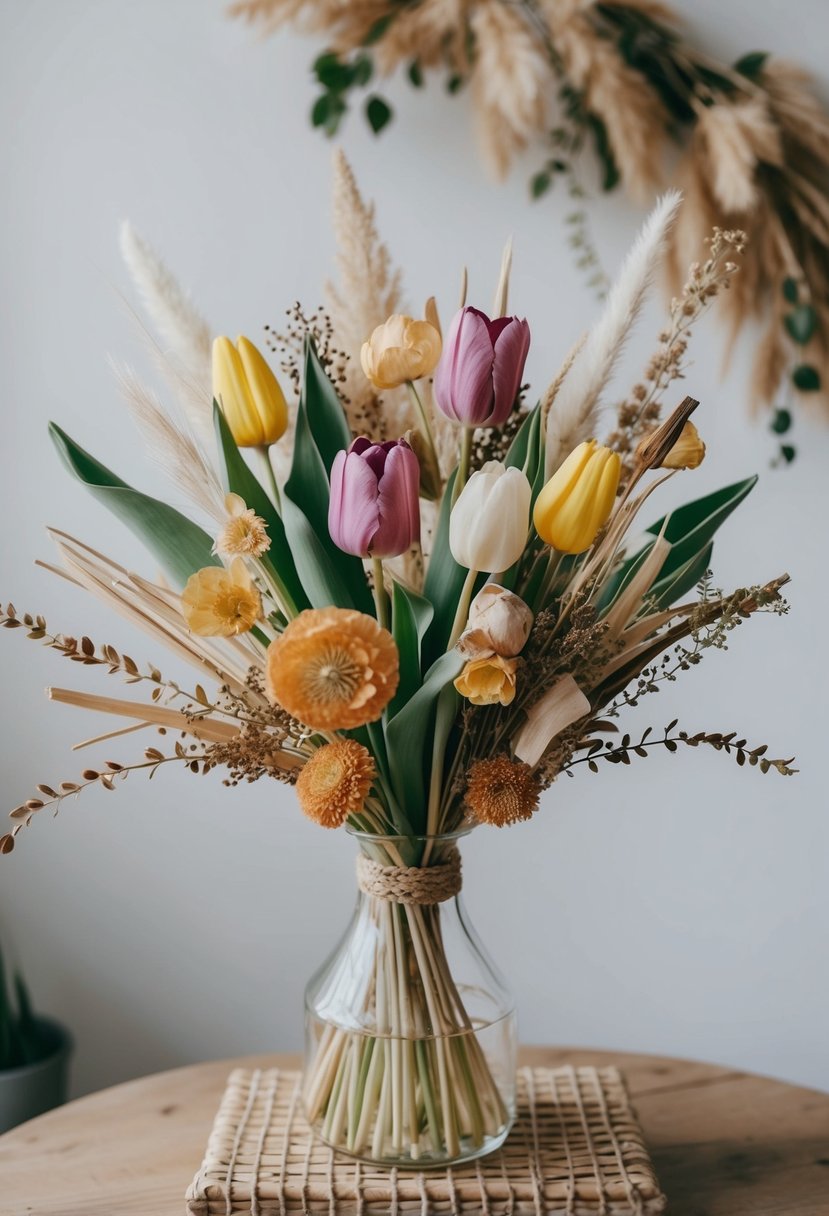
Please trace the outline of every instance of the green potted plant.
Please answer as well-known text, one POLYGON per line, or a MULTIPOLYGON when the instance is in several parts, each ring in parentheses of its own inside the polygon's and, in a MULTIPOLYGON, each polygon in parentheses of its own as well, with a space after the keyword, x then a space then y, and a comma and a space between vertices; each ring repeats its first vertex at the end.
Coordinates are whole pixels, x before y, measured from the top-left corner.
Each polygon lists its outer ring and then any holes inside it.
POLYGON ((59 1022, 33 1014, 27 988, 20 973, 16 970, 9 984, 0 950, 0 1133, 61 1104, 66 1100, 68 1065, 73 1043, 68 1032, 59 1022))

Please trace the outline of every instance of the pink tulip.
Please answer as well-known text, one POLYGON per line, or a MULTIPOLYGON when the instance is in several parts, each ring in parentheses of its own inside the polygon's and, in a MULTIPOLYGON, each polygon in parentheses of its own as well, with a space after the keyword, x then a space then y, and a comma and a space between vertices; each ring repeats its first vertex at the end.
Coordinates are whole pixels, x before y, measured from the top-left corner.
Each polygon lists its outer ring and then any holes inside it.
POLYGON ((434 378, 434 400, 447 417, 465 426, 478 427, 501 426, 509 416, 517 399, 530 342, 530 331, 527 321, 514 317, 489 318, 478 309, 468 306, 461 309, 453 319, 434 378))
POLYGON ((345 552, 362 557, 386 558, 402 554, 420 539, 419 488, 420 473, 418 458, 405 440, 395 440, 377 444, 362 436, 354 440, 350 447, 336 454, 331 470, 331 488, 328 523, 331 537, 336 545, 345 552))

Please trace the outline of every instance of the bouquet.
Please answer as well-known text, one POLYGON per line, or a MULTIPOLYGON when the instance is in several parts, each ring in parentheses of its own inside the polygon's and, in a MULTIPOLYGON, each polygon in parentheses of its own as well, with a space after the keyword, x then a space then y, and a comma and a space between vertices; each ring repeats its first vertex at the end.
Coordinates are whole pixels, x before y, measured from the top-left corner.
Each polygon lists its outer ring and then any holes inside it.
POLYGON ((156 727, 163 733, 133 764, 107 761, 55 786, 44 784, 18 809, 0 847, 9 853, 23 827, 93 784, 112 790, 131 773, 179 765, 198 775, 222 769, 226 785, 272 778, 294 786, 302 812, 325 829, 347 828, 358 837, 361 904, 346 943, 313 981, 305 1101, 309 1117, 334 1146, 378 1161, 456 1160, 489 1150, 507 1134, 514 1101, 511 1008, 501 997, 498 1018, 472 1012, 482 990, 501 983, 476 945, 480 981, 461 980, 450 960, 446 909, 461 888, 457 838, 478 824, 500 828, 532 818, 543 793, 558 777, 645 757, 653 747, 710 746, 761 770, 794 771, 733 732, 685 732, 673 721, 662 732, 619 733, 617 719, 760 611, 783 612, 785 576, 723 593, 709 575, 714 534, 755 485, 752 477, 697 499, 641 528, 639 515, 663 484, 698 467, 706 451, 687 395, 662 417, 663 397, 682 374, 689 326, 734 275, 743 234, 715 230, 705 261, 693 266, 643 378, 622 401, 604 443, 596 441, 602 398, 662 254, 680 199, 667 194, 646 223, 593 330, 573 347, 547 389, 530 406, 524 376, 531 324, 508 310, 511 251, 506 251, 490 314, 463 299, 445 331, 432 298, 420 320, 396 311, 353 338, 365 314, 393 302, 398 283, 349 171, 339 160, 339 229, 348 211, 352 236, 339 261, 353 307, 342 308, 343 288, 329 292, 337 321, 293 307, 287 333, 267 332, 297 399, 290 402, 268 361, 251 340, 212 336, 172 277, 131 228, 123 236, 128 262, 168 344, 162 360, 183 410, 168 410, 129 373, 121 377, 133 408, 202 522, 133 488, 53 424, 51 434, 67 467, 145 540, 165 574, 149 580, 60 530, 50 530, 63 564, 54 571, 96 594, 196 671, 192 684, 178 683, 107 644, 50 632, 44 619, 7 607, 2 620, 72 660, 120 676, 140 694, 123 699, 52 687, 52 699, 113 715, 124 724, 90 743, 156 727))

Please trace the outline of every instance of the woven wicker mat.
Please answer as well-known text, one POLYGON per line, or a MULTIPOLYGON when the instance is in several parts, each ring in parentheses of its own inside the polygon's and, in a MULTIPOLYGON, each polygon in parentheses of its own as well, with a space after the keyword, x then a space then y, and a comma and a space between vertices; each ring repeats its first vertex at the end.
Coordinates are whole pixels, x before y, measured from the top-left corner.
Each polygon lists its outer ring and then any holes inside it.
POLYGON ((582 1216, 662 1213, 665 1205, 620 1073, 615 1068, 565 1067, 526 1069, 519 1071, 517 1123, 502 1149, 483 1160, 441 1171, 385 1170, 336 1155, 312 1135, 301 1109, 299 1072, 235 1070, 230 1076, 209 1140, 205 1159, 186 1195, 189 1216, 229 1216, 243 1212, 258 1216, 291 1216, 298 1213, 329 1216, 398 1216, 411 1212, 423 1216, 582 1216))

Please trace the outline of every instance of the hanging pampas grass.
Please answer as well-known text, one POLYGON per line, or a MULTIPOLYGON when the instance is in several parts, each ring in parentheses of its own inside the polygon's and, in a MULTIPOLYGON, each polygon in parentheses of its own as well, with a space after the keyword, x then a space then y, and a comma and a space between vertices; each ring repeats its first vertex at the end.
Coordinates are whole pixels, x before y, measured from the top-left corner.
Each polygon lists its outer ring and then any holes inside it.
POLYGON ((548 477, 576 445, 596 432, 601 397, 649 291, 660 269, 669 231, 679 209, 682 196, 676 191, 669 191, 661 198, 648 218, 609 293, 601 316, 576 355, 555 394, 555 400, 547 416, 546 445, 546 468, 548 477))

